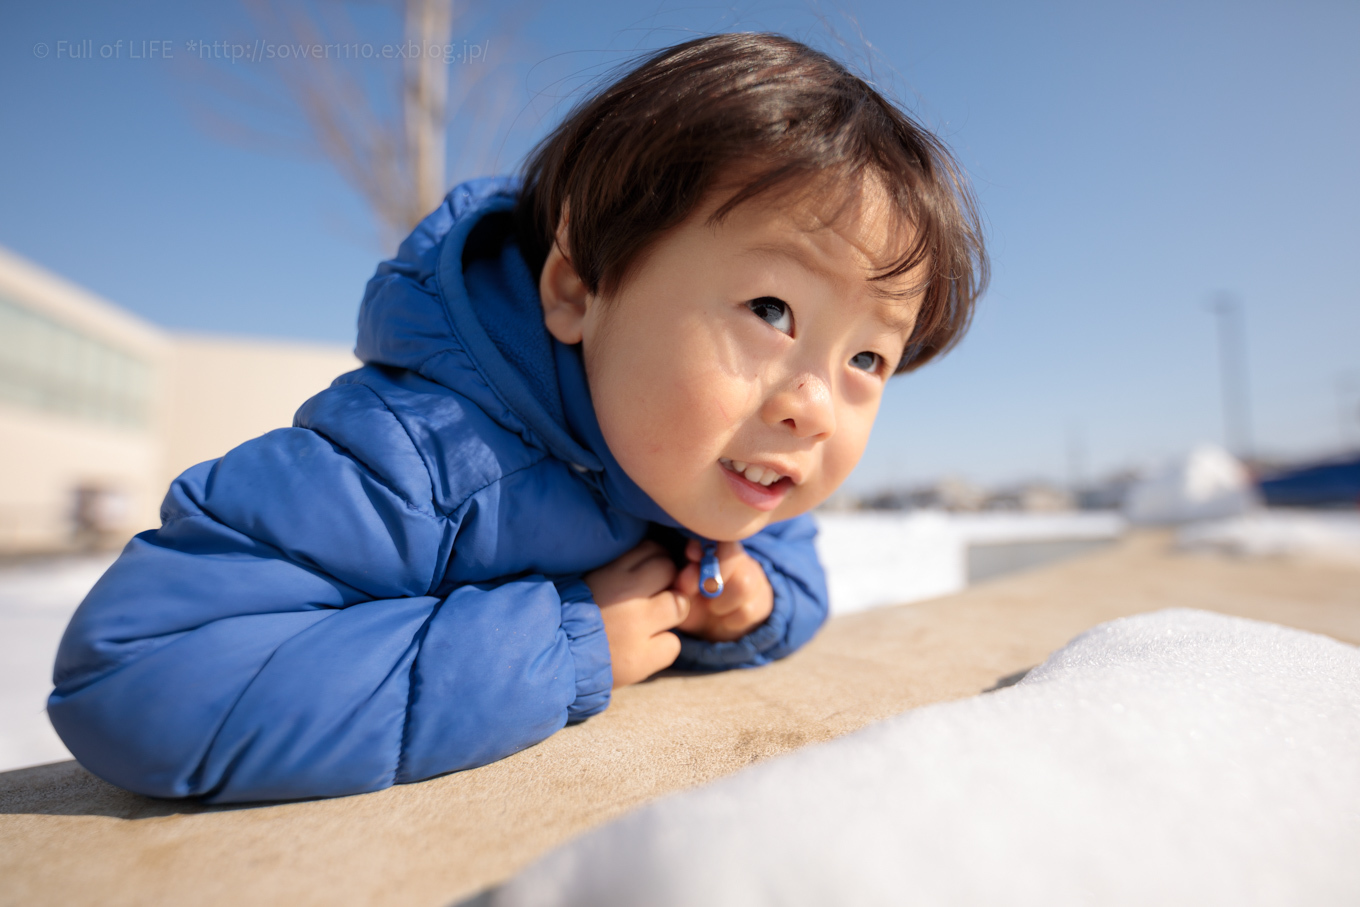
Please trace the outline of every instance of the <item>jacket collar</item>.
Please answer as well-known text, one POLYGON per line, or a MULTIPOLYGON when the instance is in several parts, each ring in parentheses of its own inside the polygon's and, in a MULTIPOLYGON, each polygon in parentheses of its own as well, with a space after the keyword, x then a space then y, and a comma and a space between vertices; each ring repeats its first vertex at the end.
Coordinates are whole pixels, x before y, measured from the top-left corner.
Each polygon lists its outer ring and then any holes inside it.
POLYGON ((469 250, 469 239, 487 217, 512 213, 519 186, 514 179, 498 178, 460 183, 402 245, 395 259, 382 263, 367 289, 361 313, 356 353, 363 362, 406 368, 481 402, 492 418, 569 464, 616 509, 642 519, 674 527, 679 525, 628 477, 606 446, 595 415, 579 349, 553 340, 543 323, 537 284, 516 245, 512 228, 498 234, 485 228, 474 235, 477 250, 469 250))
POLYGON ((648 521, 679 528, 679 524, 647 495, 626 473, 613 456, 606 443, 598 423, 588 388, 580 344, 569 346, 553 339, 554 356, 568 423, 574 435, 595 454, 602 466, 599 470, 586 472, 590 481, 613 507, 648 521))

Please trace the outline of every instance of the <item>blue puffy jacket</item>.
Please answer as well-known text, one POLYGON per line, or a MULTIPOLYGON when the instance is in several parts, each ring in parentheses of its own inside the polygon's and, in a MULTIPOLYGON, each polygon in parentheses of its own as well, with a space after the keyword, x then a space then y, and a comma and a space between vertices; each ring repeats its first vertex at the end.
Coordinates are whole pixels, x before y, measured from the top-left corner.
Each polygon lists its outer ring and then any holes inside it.
MULTIPOLYGON (((162 528, 138 535, 83 601, 60 643, 48 711, 56 731, 85 768, 114 784, 149 795, 231 802, 352 794, 485 764, 520 750, 607 707, 613 679, 600 612, 580 576, 635 547, 654 523, 676 526, 620 469, 605 445, 594 416, 578 350, 554 341, 543 326, 536 283, 515 244, 510 218, 517 185, 505 178, 459 185, 374 274, 363 300, 356 353, 365 364, 301 406, 292 428, 276 430, 185 472, 172 485, 161 509, 162 528)), ((774 588, 774 611, 766 622, 736 642, 710 643, 682 636, 681 667, 720 668, 761 664, 792 651, 811 637, 826 617, 825 580, 813 546, 814 524, 804 517, 769 527, 745 542, 774 588)))

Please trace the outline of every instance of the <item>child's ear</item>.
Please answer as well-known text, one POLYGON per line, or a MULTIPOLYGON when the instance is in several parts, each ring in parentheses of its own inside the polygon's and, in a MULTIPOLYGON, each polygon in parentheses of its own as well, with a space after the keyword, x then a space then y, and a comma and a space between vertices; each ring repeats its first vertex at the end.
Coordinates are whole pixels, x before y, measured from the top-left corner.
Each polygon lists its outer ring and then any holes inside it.
POLYGON ((550 333, 560 342, 571 345, 581 342, 586 311, 593 297, 578 275, 570 259, 567 211, 564 205, 555 240, 549 252, 540 276, 539 287, 545 325, 550 333))

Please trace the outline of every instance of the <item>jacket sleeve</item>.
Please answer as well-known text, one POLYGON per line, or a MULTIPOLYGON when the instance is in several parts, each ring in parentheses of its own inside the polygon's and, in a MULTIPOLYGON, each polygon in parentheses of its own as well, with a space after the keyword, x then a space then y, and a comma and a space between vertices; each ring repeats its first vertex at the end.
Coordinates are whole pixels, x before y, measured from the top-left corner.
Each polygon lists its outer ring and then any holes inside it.
POLYGON ((774 609, 768 619, 741 639, 729 642, 709 642, 680 633, 681 653, 674 667, 695 670, 709 670, 762 665, 790 654, 811 639, 824 622, 828 612, 828 596, 824 572, 815 548, 816 524, 812 516, 806 515, 771 525, 742 542, 745 549, 763 568, 774 592, 774 609))
POLYGON ((63 637, 55 668, 49 718, 81 764, 112 783, 147 795, 226 802, 330 796, 368 791, 498 760, 606 707, 612 683, 608 647, 598 609, 580 578, 518 577, 505 582, 462 586, 436 596, 457 534, 460 513, 440 514, 431 504, 430 474, 394 417, 379 406, 355 406, 351 446, 304 428, 280 429, 188 471, 174 482, 162 510, 163 526, 134 539, 81 605, 63 637), (378 442, 387 445, 382 458, 363 455, 378 442))

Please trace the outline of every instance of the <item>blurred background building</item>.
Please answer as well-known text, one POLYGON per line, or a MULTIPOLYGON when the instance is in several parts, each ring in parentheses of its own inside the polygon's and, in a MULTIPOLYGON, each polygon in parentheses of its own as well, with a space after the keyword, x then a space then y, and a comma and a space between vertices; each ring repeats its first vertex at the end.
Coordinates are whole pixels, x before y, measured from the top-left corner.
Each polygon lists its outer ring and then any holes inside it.
POLYGON ((158 525, 158 507, 170 480, 190 465, 219 456, 242 441, 289 424, 298 405, 359 363, 343 346, 187 334, 165 331, 0 247, 0 555, 97 548, 120 544, 137 531, 158 525))

